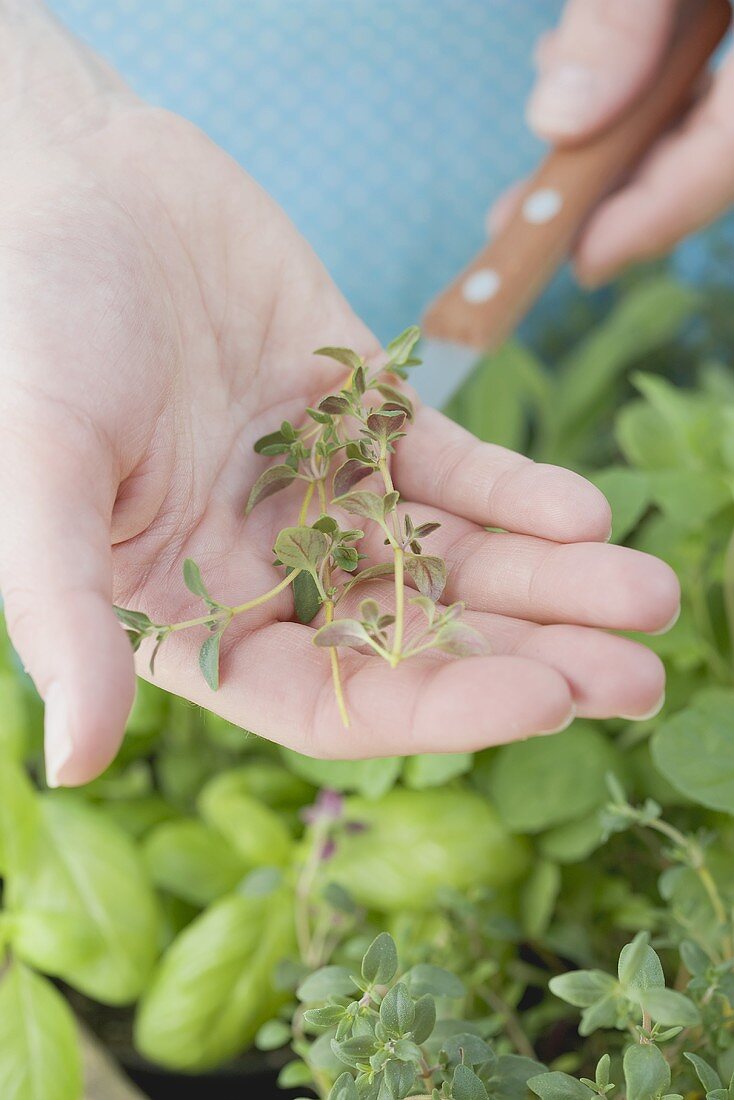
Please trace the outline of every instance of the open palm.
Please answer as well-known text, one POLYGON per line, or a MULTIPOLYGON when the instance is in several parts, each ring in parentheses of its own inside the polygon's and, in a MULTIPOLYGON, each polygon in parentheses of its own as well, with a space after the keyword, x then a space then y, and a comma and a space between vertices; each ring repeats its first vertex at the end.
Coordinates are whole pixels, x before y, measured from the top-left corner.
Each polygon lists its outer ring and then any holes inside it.
MULTIPOLYGON (((254 441, 340 384, 343 368, 311 353, 322 344, 351 346, 368 359, 379 355, 378 343, 347 306, 308 246, 279 209, 225 154, 185 121, 124 97, 101 116, 49 131, 5 160, 0 235, 2 423, 0 446, 0 579, 13 640, 46 700, 56 779, 74 785, 101 771, 117 750, 134 689, 133 656, 111 608, 112 601, 168 623, 197 614, 200 606, 181 581, 182 561, 195 557, 215 598, 239 603, 272 587, 284 574, 273 565, 273 542, 281 527, 295 523, 301 496, 290 488, 244 517, 248 489, 268 462, 252 450, 254 441)), ((351 729, 344 730, 331 689, 328 654, 312 645, 314 627, 294 622, 291 590, 233 623, 222 646, 222 688, 213 694, 197 671, 197 651, 207 631, 185 631, 167 640, 156 665, 156 682, 251 730, 310 754, 343 756, 465 750, 562 727, 574 714, 643 716, 660 701, 664 674, 655 655, 606 629, 660 630, 676 615, 677 580, 662 562, 608 544, 609 508, 596 489, 576 475, 479 442, 435 411, 422 406, 392 462, 395 482, 414 520, 440 519, 429 550, 446 558, 449 569, 446 599, 466 601, 468 620, 488 637, 492 654, 456 662, 421 656, 392 670, 379 660, 351 651, 342 662, 351 729)), ((390 607, 392 583, 376 581, 371 594, 390 607)), ((138 672, 148 676, 145 647, 138 656, 138 672)))

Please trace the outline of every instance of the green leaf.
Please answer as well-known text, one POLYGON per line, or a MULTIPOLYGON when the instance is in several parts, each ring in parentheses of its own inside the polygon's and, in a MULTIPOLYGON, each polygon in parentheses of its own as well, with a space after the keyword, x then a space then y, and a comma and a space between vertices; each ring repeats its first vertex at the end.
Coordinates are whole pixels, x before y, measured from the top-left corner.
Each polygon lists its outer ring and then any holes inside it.
POLYGON ((665 989, 651 989, 641 995, 639 999, 640 1004, 649 1014, 654 1022, 667 1026, 694 1027, 700 1023, 700 1013, 697 1006, 687 997, 676 990, 665 989))
POLYGON ((13 962, 0 979, 0 1096, 5 1100, 81 1100, 83 1090, 82 1067, 75 1020, 66 1002, 50 983, 18 962, 13 962))
POLYGON ((138 632, 144 635, 149 632, 155 630, 155 625, 149 617, 145 613, 119 607, 115 605, 113 609, 117 618, 123 626, 133 631, 138 632))
POLYGON ((526 882, 524 883, 520 897, 520 910, 523 927, 527 935, 532 939, 539 939, 547 930, 552 918, 561 887, 561 875, 559 866, 554 862, 539 859, 535 864, 526 882))
POLYGON ((385 1083, 388 1090, 386 1099, 401 1098, 407 1097, 409 1093, 413 1092, 416 1081, 416 1067, 414 1063, 408 1062, 401 1062, 393 1060, 387 1063, 384 1073, 385 1083))
POLYGON ((286 453, 289 449, 289 443, 285 438, 281 431, 277 430, 258 439, 255 443, 253 448, 255 452, 259 454, 270 455, 286 453))
POLYGON ((425 1043, 432 1034, 436 1024, 436 1006, 434 998, 429 994, 425 994, 417 999, 414 1003, 414 1021, 412 1027, 412 1039, 419 1045, 425 1043))
POLYGON ((258 799, 249 794, 239 771, 222 773, 208 782, 201 791, 197 804, 200 813, 204 820, 227 839, 233 848, 250 867, 265 866, 284 866, 289 860, 294 846, 288 827, 281 816, 258 799))
POLYGON ((454 999, 462 999, 466 994, 466 987, 460 978, 452 972, 431 964, 421 963, 415 965, 405 974, 404 979, 412 996, 418 998, 428 995, 436 997, 448 997, 454 999))
POLYGON ((345 1072, 336 1080, 329 1093, 328 1100, 359 1100, 358 1094, 354 1079, 350 1073, 345 1072))
POLYGON ((474 1066, 479 1066, 492 1060, 494 1055, 492 1049, 480 1036, 467 1032, 460 1032, 449 1037, 443 1044, 442 1049, 448 1063, 464 1063, 474 1066))
POLYGON ((593 808, 602 806, 607 800, 605 775, 615 769, 616 755, 613 746, 599 730, 589 723, 577 721, 571 728, 551 737, 537 738, 504 746, 497 753, 482 783, 508 828, 518 832, 535 833, 588 814, 593 808))
POLYGON ((694 696, 691 705, 661 723, 652 740, 653 761, 668 781, 686 796, 705 806, 732 814, 734 810, 734 738, 732 734, 732 717, 734 705, 734 691, 721 688, 708 688, 694 696))
POLYGON ((158 951, 160 928, 159 909, 139 856, 128 837, 99 810, 72 794, 35 796, 21 771, 5 760, 0 771, 0 827, 5 853, 5 906, 16 912, 34 913, 33 921, 20 924, 13 941, 13 951, 26 962, 68 982, 92 998, 109 1004, 125 1004, 137 998, 147 983, 158 951), (78 949, 69 953, 58 951, 59 937, 75 926, 78 949))
POLYGON ((311 573, 303 571, 298 574, 292 585, 295 612, 298 620, 304 624, 309 624, 318 613, 322 605, 322 598, 314 579, 311 573))
POLYGON ((616 982, 611 976, 599 970, 580 970, 554 976, 550 979, 549 988, 556 996, 575 1007, 586 1008, 606 997, 616 989, 616 982))
POLYGON ((452 1081, 451 1092, 453 1100, 489 1100, 487 1091, 482 1081, 469 1066, 460 1064, 455 1068, 452 1081))
POLYGON ((544 1071, 545 1067, 540 1063, 528 1057, 511 1054, 505 1054, 498 1057, 492 1068, 488 1078, 488 1086, 492 1100, 517 1100, 527 1093, 529 1080, 544 1071))
POLYGON ((706 1093, 722 1088, 722 1081, 715 1069, 704 1059, 695 1053, 688 1052, 684 1052, 683 1056, 693 1065, 699 1080, 706 1093))
POLYGON ((637 525, 649 506, 651 494, 647 473, 626 467, 610 467, 593 475, 593 482, 607 498, 611 507, 613 522, 613 538, 616 543, 621 543, 637 525))
POLYGON ((385 349, 389 357, 389 365, 405 366, 411 358, 416 345, 422 336, 418 326, 410 326, 388 344, 385 349))
POLYGON ((347 832, 341 838, 323 873, 347 889, 359 904, 382 911, 428 908, 435 904, 438 894, 448 888, 463 891, 474 885, 498 886, 517 880, 525 873, 528 858, 524 839, 508 836, 485 800, 469 790, 437 789, 418 791, 395 788, 377 803, 355 798, 348 798, 345 809, 346 820, 361 825, 361 831, 347 832))
POLYGON ((275 542, 275 554, 284 565, 293 569, 301 569, 313 573, 317 573, 329 550, 329 539, 324 533, 312 527, 301 526, 282 529, 275 542))
POLYGON ((145 1056, 166 1067, 192 1072, 212 1067, 244 1050, 253 1040, 260 1026, 273 1016, 284 997, 273 989, 272 977, 276 963, 294 949, 293 896, 286 889, 263 897, 230 896, 222 898, 187 926, 170 945, 140 1003, 135 1026, 136 1046, 145 1056))
POLYGON ((335 1027, 345 1016, 345 1009, 340 1005, 327 1005, 321 1008, 306 1010, 303 1015, 306 1022, 312 1027, 324 1028, 325 1029, 335 1027))
POLYGON ((235 888, 250 866, 223 838, 216 830, 195 819, 166 822, 153 829, 143 843, 142 855, 152 881, 157 887, 196 906, 204 907, 235 888))
POLYGON ((199 650, 199 666, 206 682, 212 691, 218 691, 219 681, 220 646, 223 630, 218 630, 206 638, 199 650))
POLYGON ((665 979, 661 963, 657 954, 649 944, 649 935, 643 931, 629 944, 625 945, 620 953, 618 968, 620 982, 628 995, 642 993, 654 989, 664 989, 665 979))
POLYGON ((457 777, 471 770, 474 755, 470 753, 429 753, 409 757, 405 762, 402 775, 403 783, 410 788, 419 790, 442 785, 457 777))
POLYGON ((675 469, 654 471, 647 474, 651 498, 661 511, 687 530, 698 532, 703 525, 711 521, 716 514, 732 502, 731 486, 722 478, 709 471, 675 469))
POLYGON ((385 995, 380 1006, 380 1020, 388 1033, 392 1037, 406 1036, 412 1029, 415 1018, 415 1010, 413 1001, 404 982, 397 982, 385 995))
POLYGON ((199 567, 193 559, 188 558, 184 561, 183 570, 184 582, 189 590, 194 594, 199 596, 211 607, 215 607, 220 606, 211 597, 204 583, 199 567))
POLYGON ((692 312, 698 300, 697 294, 669 276, 663 275, 650 278, 626 294, 615 308, 574 349, 570 356, 561 364, 553 407, 558 437, 562 438, 566 430, 575 428, 583 417, 602 400, 614 381, 625 372, 631 363, 639 362, 642 356, 666 342, 679 330, 683 322, 692 312))
POLYGON ((259 476, 252 488, 247 502, 245 511, 247 515, 263 500, 288 487, 297 476, 296 471, 289 465, 283 464, 268 468, 259 476))
POLYGON ((414 582, 420 593, 435 602, 440 599, 446 584, 446 565, 443 559, 435 556, 406 554, 404 558, 404 568, 406 573, 414 582))
POLYGON ((369 634, 360 621, 349 619, 338 619, 330 623, 327 623, 318 630, 313 637, 313 644, 320 647, 353 647, 357 648, 369 644, 370 640, 369 634))
POLYGON ((357 792, 370 799, 379 799, 394 786, 400 774, 404 762, 398 757, 369 759, 365 760, 322 760, 308 757, 289 749, 281 748, 280 752, 288 768, 303 779, 316 786, 324 787, 342 792, 357 792))
POLYGON ((544 1100, 593 1100, 594 1094, 589 1088, 576 1079, 567 1074, 560 1072, 548 1072, 530 1078, 527 1083, 532 1092, 544 1100))
POLYGON ((264 1023, 258 1030, 255 1036, 254 1043, 258 1050, 267 1051, 277 1050, 287 1045, 291 1039, 291 1028, 282 1020, 275 1018, 264 1023))
POLYGON ((356 994, 357 988, 349 970, 342 966, 331 965, 320 968, 309 975, 302 981, 297 990, 297 996, 304 1003, 317 1003, 325 1001, 333 997, 351 997, 356 994))
POLYGON ((636 1044, 627 1048, 623 1061, 627 1100, 655 1100, 669 1087, 671 1080, 671 1070, 660 1049, 655 1044, 636 1044))
POLYGON ((371 1035, 358 1035, 340 1042, 332 1040, 332 1049, 341 1062, 354 1068, 359 1064, 367 1062, 376 1051, 376 1039, 371 1035))
POLYGON ((340 363, 351 370, 356 370, 363 365, 363 360, 354 350, 347 348, 326 346, 316 350, 313 354, 316 355, 329 358, 340 363))
POLYGON ((369 490, 358 490, 335 498, 333 503, 342 508, 350 514, 370 519, 378 523, 383 523, 385 516, 385 504, 383 496, 369 490))
POLYGON ((389 983, 396 974, 398 966, 397 948, 393 939, 388 933, 383 932, 374 939, 363 958, 361 970, 363 978, 371 984, 385 985, 389 983))

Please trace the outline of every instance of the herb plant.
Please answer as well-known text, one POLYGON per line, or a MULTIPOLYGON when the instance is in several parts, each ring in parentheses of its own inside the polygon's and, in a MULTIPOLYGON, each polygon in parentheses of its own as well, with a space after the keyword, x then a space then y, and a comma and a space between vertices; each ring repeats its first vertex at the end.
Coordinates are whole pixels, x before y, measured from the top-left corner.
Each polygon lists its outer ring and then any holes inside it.
MULTIPOLYGON (((288 1091, 316 1096, 397 1095, 512 1100, 732 1099, 734 1066, 734 740, 734 604, 731 289, 697 292, 658 272, 564 311, 565 332, 545 333, 538 354, 514 342, 483 363, 452 405, 453 414, 479 435, 549 461, 564 462, 592 477, 612 501, 615 540, 665 557, 682 578, 682 617, 669 634, 650 640, 668 667, 668 699, 663 713, 645 722, 576 722, 565 732, 480 752, 354 761, 314 760, 270 744, 141 681, 120 756, 104 775, 84 789, 48 791, 43 787, 41 707, 0 629, 0 1095, 19 1100, 80 1100, 84 1096, 75 1012, 124 1060, 142 1055, 176 1073, 194 1073, 238 1057, 255 1042, 288 1091), (361 966, 374 939, 394 958, 386 936, 394 943, 399 964, 390 979, 361 966), (364 1041, 355 1065, 341 1059, 331 1044, 364 1041), (436 1024, 422 1043, 431 1007, 435 1001, 436 1024)), ((305 571, 287 585, 324 607, 312 576, 305 571)), ((330 555, 333 587, 348 585, 371 560, 345 571, 330 555)), ((346 492, 385 488, 378 469, 346 492)), ((338 430, 363 440, 358 424, 345 415, 338 430)), ((318 485, 313 484, 307 528, 317 519, 318 485)), ((387 535, 370 520, 370 550, 387 535)), ((149 629, 129 611, 133 639, 149 629)), ((290 492, 310 485, 294 476, 290 492)), ((364 553, 367 539, 346 544, 364 553)), ((309 417, 309 432, 327 427, 309 417)), ((326 484, 328 510, 337 494, 326 484)))
POLYGON ((348 348, 324 347, 314 353, 337 361, 350 371, 346 386, 305 410, 306 424, 298 427, 287 421, 254 444, 255 453, 283 459, 263 472, 250 490, 247 513, 265 499, 297 482, 305 488, 295 526, 282 529, 274 542, 275 565, 286 569, 285 577, 268 591, 240 605, 225 605, 212 597, 194 560, 186 559, 183 570, 186 587, 205 602, 205 615, 172 624, 155 624, 142 612, 115 608, 135 650, 146 637, 155 640, 149 666, 152 673, 158 648, 174 632, 203 626, 210 631, 199 653, 199 666, 212 691, 219 686, 219 642, 233 619, 293 587, 295 612, 301 622, 310 623, 322 608, 326 623, 315 633, 314 644, 330 649, 333 685, 343 723, 349 725, 341 679, 338 651, 342 646, 370 650, 391 666, 432 649, 459 656, 485 652, 483 636, 459 620, 463 604, 438 605, 447 579, 444 559, 423 552, 422 541, 441 525, 432 521, 415 526, 409 515, 398 512, 400 495, 393 485, 389 460, 414 413, 411 401, 396 383, 421 361, 412 354, 421 332, 412 326, 387 346, 387 362, 371 371, 358 354, 348 348), (360 602, 358 618, 334 618, 337 605, 361 583, 391 574, 394 578, 394 607, 388 613, 371 597, 360 602), (360 569, 363 530, 341 527, 333 509, 376 526, 391 552, 392 560, 360 569), (406 638, 405 607, 405 578, 412 580, 419 594, 410 600, 423 614, 423 628, 406 638), (309 509, 314 496, 318 504, 319 517, 309 525, 309 509), (354 489, 368 477, 379 483, 369 489, 354 489))

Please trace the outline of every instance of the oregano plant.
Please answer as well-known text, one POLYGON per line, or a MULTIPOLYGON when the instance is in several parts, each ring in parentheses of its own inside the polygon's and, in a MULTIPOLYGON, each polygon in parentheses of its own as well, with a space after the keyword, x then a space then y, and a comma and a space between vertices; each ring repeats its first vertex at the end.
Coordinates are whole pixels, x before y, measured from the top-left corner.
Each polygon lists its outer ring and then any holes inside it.
POLYGON ((446 582, 446 563, 441 557, 424 552, 423 543, 440 525, 435 522, 416 523, 399 509, 400 495, 391 478, 391 457, 413 418, 413 405, 399 384, 420 361, 413 353, 421 331, 411 326, 387 346, 385 363, 371 370, 363 358, 349 348, 323 347, 314 352, 342 364, 350 372, 342 388, 305 410, 300 426, 287 421, 255 443, 255 453, 278 459, 252 485, 246 507, 247 514, 270 496, 298 483, 304 491, 293 525, 280 530, 273 547, 275 566, 284 570, 283 579, 259 596, 239 604, 224 604, 212 596, 194 560, 186 559, 183 570, 185 586, 204 602, 204 614, 176 623, 157 624, 142 612, 121 608, 115 610, 136 651, 144 639, 152 639, 151 672, 160 646, 174 632, 202 627, 209 631, 199 650, 200 669, 212 691, 219 687, 219 655, 222 636, 235 618, 293 588, 295 617, 308 624, 322 611, 325 622, 314 635, 314 644, 329 650, 335 694, 344 726, 349 726, 339 660, 339 650, 348 647, 370 652, 394 668, 403 661, 432 649, 460 657, 486 652, 485 638, 461 620, 462 604, 440 605, 446 582), (394 598, 391 608, 384 608, 371 596, 360 602, 357 616, 339 617, 336 609, 359 584, 390 575, 394 576, 394 598), (368 527, 375 528, 390 551, 391 560, 361 568, 366 557, 361 548, 368 527), (418 593, 409 600, 421 613, 421 626, 410 634, 406 627, 406 581, 412 582, 418 593), (346 526, 343 516, 353 517, 360 527, 346 526), (369 478, 369 488, 356 488, 369 478), (312 503, 318 515, 311 520, 312 503))

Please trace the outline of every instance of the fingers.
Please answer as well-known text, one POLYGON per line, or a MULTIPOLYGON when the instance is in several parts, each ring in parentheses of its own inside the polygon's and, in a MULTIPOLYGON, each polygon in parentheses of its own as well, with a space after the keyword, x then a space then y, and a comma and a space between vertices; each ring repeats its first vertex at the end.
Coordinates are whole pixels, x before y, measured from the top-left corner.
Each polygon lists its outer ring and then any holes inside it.
POLYGON ((327 653, 313 645, 313 629, 293 623, 279 623, 233 639, 223 652, 222 685, 214 695, 198 677, 192 677, 196 647, 189 639, 172 638, 159 657, 157 683, 267 738, 310 755, 343 759, 440 751, 470 751, 566 726, 575 711, 570 689, 562 674, 538 661, 513 656, 479 657, 453 661, 418 657, 391 670, 382 660, 348 651, 340 660, 351 727, 343 727, 336 704, 327 653))
POLYGON ((679 129, 672 132, 655 146, 629 183, 602 203, 593 216, 577 247, 575 257, 576 271, 581 282, 590 286, 604 282, 626 264, 656 257, 667 252, 677 241, 710 222, 734 201, 734 122, 731 115, 734 102, 734 58, 729 58, 705 96, 679 129))
POLYGON ((393 469, 394 482, 404 498, 437 507, 483 526, 495 526, 516 532, 564 542, 608 539, 611 526, 611 514, 604 496, 585 479, 568 470, 533 462, 502 447, 483 443, 433 409, 421 407, 395 455, 393 469))
POLYGON ((563 625, 541 626, 499 616, 486 616, 467 613, 467 621, 487 635, 494 653, 509 653, 542 662, 562 674, 570 687, 578 715, 582 717, 601 719, 619 716, 639 720, 651 717, 658 712, 664 701, 665 673, 663 664, 651 650, 635 642, 589 628, 563 625))
POLYGON ((112 504, 112 471, 98 444, 82 440, 83 430, 61 423, 57 412, 46 418, 43 410, 34 405, 31 416, 15 414, 4 426, 0 451, 0 498, 4 518, 0 535, 0 583, 11 638, 46 704, 46 756, 48 785, 78 785, 94 777, 108 765, 118 748, 135 691, 131 648, 112 611, 109 517, 112 504))
MULTIPOLYGON (((407 503, 404 508, 416 525, 430 521, 440 521, 441 527, 422 542, 423 553, 444 558, 447 568, 447 581, 442 603, 462 601, 471 609, 539 623, 567 623, 617 630, 656 632, 664 630, 677 617, 681 592, 677 577, 667 564, 652 556, 632 549, 598 542, 561 544, 530 536, 485 531, 470 522, 424 506, 407 503)), ((387 560, 388 553, 378 532, 366 542, 371 561, 387 560)))
POLYGON ((678 0, 614 0, 568 0, 559 30, 544 44, 538 56, 540 75, 528 105, 527 114, 529 124, 542 137, 555 142, 582 138, 605 126, 638 95, 651 76, 667 42, 678 0))

